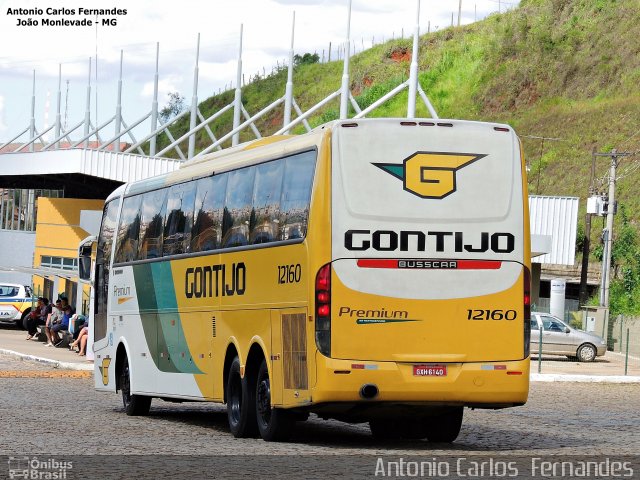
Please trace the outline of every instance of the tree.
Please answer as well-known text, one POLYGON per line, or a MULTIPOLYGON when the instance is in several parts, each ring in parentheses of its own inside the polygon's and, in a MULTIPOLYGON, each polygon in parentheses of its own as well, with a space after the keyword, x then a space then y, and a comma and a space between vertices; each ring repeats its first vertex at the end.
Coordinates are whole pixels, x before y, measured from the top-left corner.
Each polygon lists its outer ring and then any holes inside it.
POLYGON ((177 92, 171 92, 167 94, 169 98, 169 100, 167 104, 159 111, 159 115, 160 119, 163 124, 167 122, 171 119, 177 116, 185 110, 185 98, 177 92))
POLYGON ((310 53, 306 53, 301 56, 298 54, 294 54, 294 65, 297 66, 307 64, 319 63, 319 55, 316 53, 312 54, 310 53))

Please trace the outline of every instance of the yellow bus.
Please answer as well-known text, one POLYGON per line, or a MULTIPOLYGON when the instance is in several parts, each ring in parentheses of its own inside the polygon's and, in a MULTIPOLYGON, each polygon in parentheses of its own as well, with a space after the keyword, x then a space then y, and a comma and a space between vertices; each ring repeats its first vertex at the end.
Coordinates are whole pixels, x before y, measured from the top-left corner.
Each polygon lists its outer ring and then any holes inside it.
POLYGON ((264 440, 283 440, 310 414, 352 422, 369 422, 373 436, 452 442, 460 432, 464 407, 497 409, 525 404, 529 385, 529 288, 530 250, 525 169, 519 139, 508 125, 453 120, 367 119, 331 122, 304 135, 271 137, 191 160, 172 173, 121 186, 106 201, 92 272, 95 385, 98 390, 120 391, 127 415, 147 415, 152 397, 174 401, 226 402, 230 429, 235 437, 261 436, 264 440))

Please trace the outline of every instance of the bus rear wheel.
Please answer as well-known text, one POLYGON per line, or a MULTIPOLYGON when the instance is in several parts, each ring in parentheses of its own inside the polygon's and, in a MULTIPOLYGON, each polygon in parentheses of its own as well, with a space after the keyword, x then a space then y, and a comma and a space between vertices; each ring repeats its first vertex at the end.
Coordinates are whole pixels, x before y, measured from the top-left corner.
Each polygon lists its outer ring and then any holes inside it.
POLYGON ((256 388, 255 407, 258 429, 261 436, 265 441, 285 441, 291 436, 295 422, 293 415, 289 411, 282 409, 272 408, 271 403, 270 380, 266 361, 263 360, 258 372, 256 388))
POLYGON ((255 393, 252 386, 248 385, 248 379, 246 374, 242 379, 240 372, 240 361, 236 355, 231 364, 227 380, 227 411, 228 421, 231 433, 237 438, 242 438, 255 437, 257 433, 256 419, 254 405, 254 399, 255 393))
POLYGON ((130 369, 127 357, 125 357, 120 374, 120 385, 125 413, 130 416, 143 416, 149 413, 152 397, 131 394, 130 373, 130 369))
POLYGON ((426 433, 424 425, 415 419, 405 418, 396 418, 392 419, 384 418, 377 418, 369 420, 369 426, 373 437, 378 440, 421 439, 426 437, 426 433))
POLYGON ((452 443, 458 436, 461 428, 463 416, 463 407, 455 407, 436 416, 430 417, 426 419, 424 424, 426 437, 430 442, 452 443))

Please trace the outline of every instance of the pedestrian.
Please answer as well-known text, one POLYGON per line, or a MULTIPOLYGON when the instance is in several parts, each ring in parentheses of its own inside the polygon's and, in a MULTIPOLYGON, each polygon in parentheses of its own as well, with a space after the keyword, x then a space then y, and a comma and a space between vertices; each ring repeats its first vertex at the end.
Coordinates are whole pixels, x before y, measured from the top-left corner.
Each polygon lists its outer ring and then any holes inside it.
POLYGON ((59 299, 55 302, 55 306, 52 307, 52 313, 48 316, 47 321, 45 327, 45 333, 47 337, 47 342, 46 346, 50 347, 54 345, 53 339, 52 328, 56 325, 62 323, 63 317, 62 301, 59 299))
POLYGON ((28 336, 25 338, 28 340, 32 339, 37 333, 37 325, 46 325, 48 299, 42 297, 38 297, 36 306, 30 313, 26 323, 27 323, 28 336))
POLYGON ((63 340, 59 337, 58 332, 69 330, 68 329, 70 318, 72 315, 70 305, 63 306, 63 313, 62 317, 61 322, 56 324, 51 327, 51 340, 52 344, 56 347, 62 347, 63 340))

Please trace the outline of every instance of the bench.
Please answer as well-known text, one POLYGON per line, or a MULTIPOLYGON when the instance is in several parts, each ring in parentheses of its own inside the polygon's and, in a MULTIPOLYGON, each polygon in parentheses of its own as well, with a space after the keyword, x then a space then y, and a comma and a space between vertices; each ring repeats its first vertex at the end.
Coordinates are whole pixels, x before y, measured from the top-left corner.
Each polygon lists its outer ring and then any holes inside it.
MULTIPOLYGON (((59 337, 63 343, 59 347, 67 347, 74 341, 73 334, 66 330, 61 330, 57 332, 59 337)), ((45 325, 39 325, 37 328, 37 337, 38 341, 46 342, 47 340, 45 329, 45 325)))

